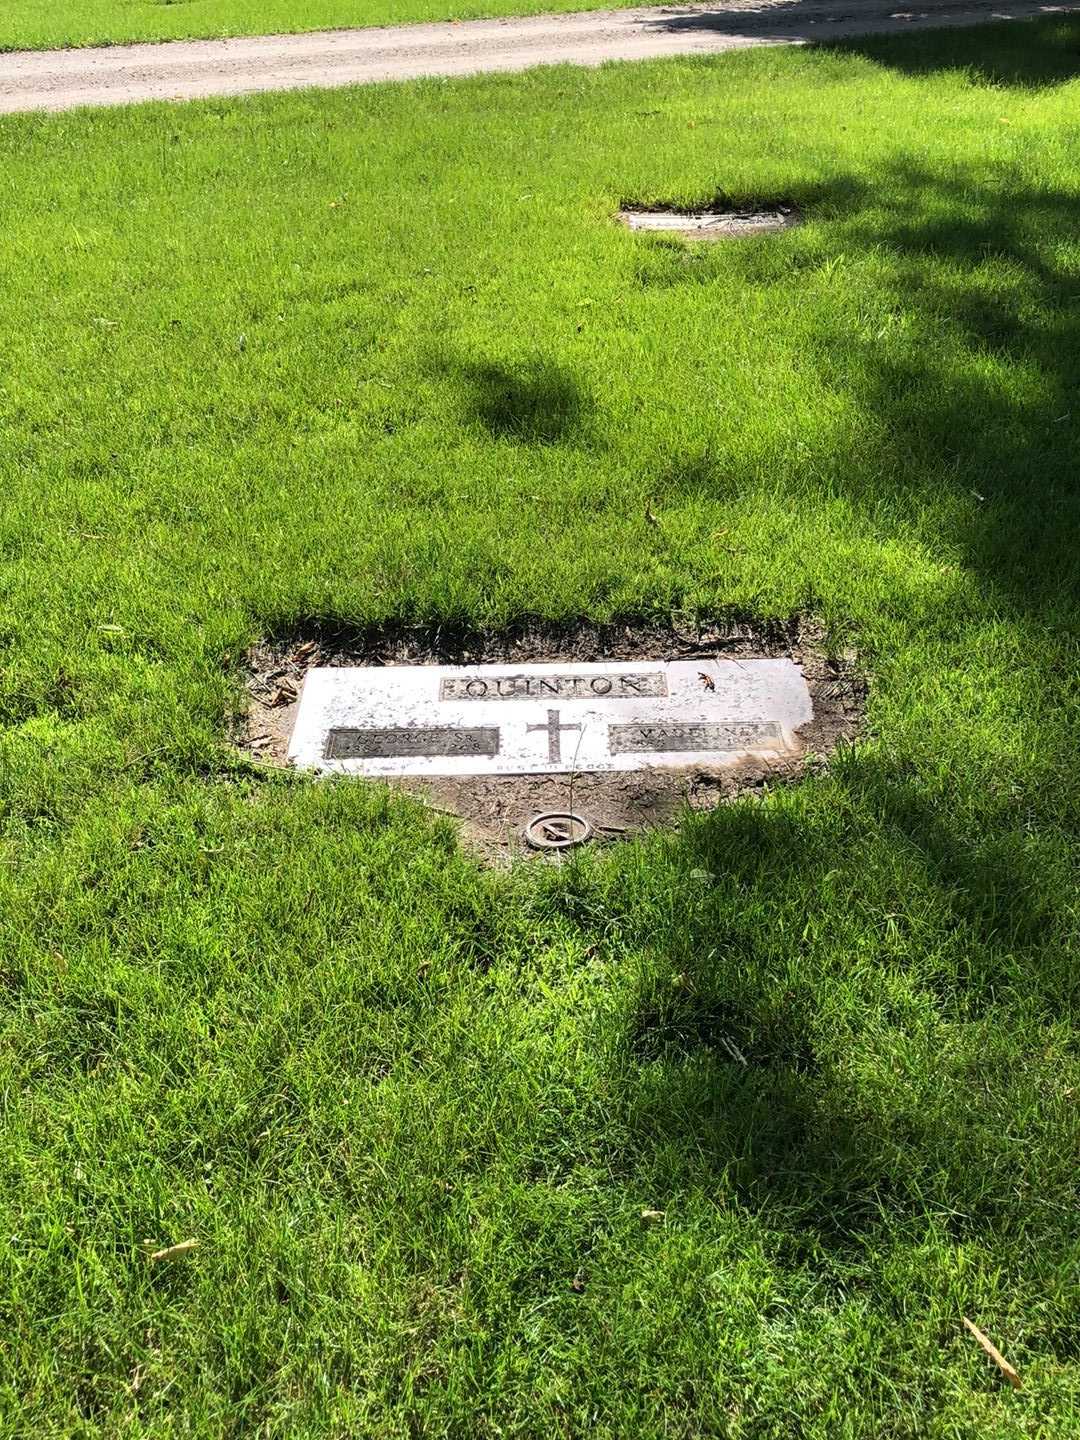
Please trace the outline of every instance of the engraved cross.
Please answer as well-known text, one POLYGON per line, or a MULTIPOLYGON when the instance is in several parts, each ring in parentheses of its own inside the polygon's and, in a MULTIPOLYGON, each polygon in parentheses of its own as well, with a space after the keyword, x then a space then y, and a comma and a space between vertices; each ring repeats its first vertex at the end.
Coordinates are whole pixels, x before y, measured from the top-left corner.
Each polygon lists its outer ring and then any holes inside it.
POLYGON ((547 720, 546 724, 527 725, 527 732, 542 731, 547 732, 548 740, 548 757, 550 763, 559 763, 561 759, 561 731, 566 730, 581 730, 582 726, 578 724, 559 724, 560 711, 548 709, 547 714, 547 720))

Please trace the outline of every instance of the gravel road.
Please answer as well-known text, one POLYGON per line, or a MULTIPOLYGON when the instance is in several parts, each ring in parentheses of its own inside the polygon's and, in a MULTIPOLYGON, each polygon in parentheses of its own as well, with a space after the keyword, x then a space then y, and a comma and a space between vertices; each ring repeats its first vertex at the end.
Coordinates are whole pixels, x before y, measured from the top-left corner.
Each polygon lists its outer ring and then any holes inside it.
POLYGON ((519 70, 542 64, 565 63, 594 66, 610 61, 720 52, 749 45, 805 43, 851 35, 971 24, 992 19, 1021 19, 1056 13, 1080 13, 1080 0, 1051 4, 1017 0, 925 0, 904 11, 905 0, 716 0, 712 3, 507 19, 436 23, 213 41, 192 41, 0 54, 0 113, 186 99, 308 87, 329 87, 422 77, 519 70))

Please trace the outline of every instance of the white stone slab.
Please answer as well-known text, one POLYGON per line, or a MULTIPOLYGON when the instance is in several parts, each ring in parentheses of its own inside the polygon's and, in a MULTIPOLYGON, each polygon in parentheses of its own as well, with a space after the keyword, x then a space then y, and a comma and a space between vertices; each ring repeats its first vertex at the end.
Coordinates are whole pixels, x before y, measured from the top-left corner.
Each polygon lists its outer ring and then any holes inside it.
POLYGON ((797 729, 813 718, 809 690, 800 669, 788 659, 702 661, 515 665, 317 668, 307 672, 288 756, 296 766, 320 771, 373 776, 451 776, 623 771, 648 768, 733 764, 746 754, 785 756, 798 750, 797 729))
POLYGON ((744 236, 786 229, 798 222, 797 213, 790 207, 778 207, 773 209, 740 211, 705 211, 693 212, 624 210, 620 212, 619 219, 631 230, 695 235, 704 238, 744 236))

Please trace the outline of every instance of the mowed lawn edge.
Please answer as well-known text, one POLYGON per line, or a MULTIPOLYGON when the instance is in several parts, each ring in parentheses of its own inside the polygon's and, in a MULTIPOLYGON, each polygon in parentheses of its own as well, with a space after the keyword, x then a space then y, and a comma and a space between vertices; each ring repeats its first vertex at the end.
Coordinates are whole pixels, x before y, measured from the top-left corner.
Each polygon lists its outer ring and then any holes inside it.
POLYGON ((1051 23, 833 49, 4 121, 0 129, 0 556, 0 1208, 0 1419, 10 1435, 433 1434, 888 1437, 1069 1434, 1080 1402, 1076 1273, 1078 784, 1077 213, 1076 24, 1051 23), (377 787, 267 773, 227 747, 227 715, 242 705, 246 646, 304 622, 502 625, 513 618, 815 614, 871 677, 867 733, 822 774, 564 866, 487 871, 459 844, 451 821, 377 787), (760 241, 702 247, 632 235, 613 222, 620 203, 696 203, 793 201, 805 223, 760 241), (963 1326, 969 1317, 1022 1375, 1014 1392, 963 1326))

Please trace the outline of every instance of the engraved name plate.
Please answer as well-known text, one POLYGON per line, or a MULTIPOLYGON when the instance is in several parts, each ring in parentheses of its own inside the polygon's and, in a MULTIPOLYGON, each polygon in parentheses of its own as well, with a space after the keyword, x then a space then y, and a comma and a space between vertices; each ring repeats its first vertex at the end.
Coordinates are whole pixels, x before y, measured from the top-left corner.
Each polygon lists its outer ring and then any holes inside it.
POLYGON ((477 756, 495 757, 499 750, 499 730, 495 727, 414 726, 370 729, 339 727, 329 730, 324 758, 335 760, 423 757, 477 756))
POLYGON ((641 697, 662 697, 668 694, 665 674, 660 670, 649 671, 584 674, 554 672, 537 674, 517 673, 444 677, 440 683, 439 697, 442 701, 463 700, 514 700, 631 699, 641 697))
POLYGON ((609 726, 609 745, 612 754, 638 753, 735 752, 762 750, 783 750, 785 746, 782 728, 775 722, 731 721, 693 723, 664 722, 633 724, 617 724, 609 726))

